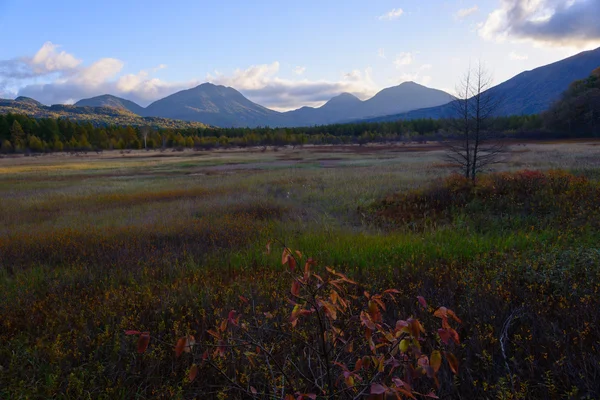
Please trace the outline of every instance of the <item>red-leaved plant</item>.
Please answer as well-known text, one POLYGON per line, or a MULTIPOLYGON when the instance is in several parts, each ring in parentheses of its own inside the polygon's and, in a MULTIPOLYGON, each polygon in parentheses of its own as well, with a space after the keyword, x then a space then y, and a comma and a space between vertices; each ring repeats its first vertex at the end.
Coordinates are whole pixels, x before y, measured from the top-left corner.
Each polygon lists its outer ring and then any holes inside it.
MULTIPOLYGON (((459 335, 450 322, 462 323, 453 311, 441 306, 432 314, 441 320, 441 327, 429 335, 419 320, 413 317, 402 319, 397 316, 396 297, 400 292, 394 289, 372 294, 359 289, 359 285, 342 273, 328 267, 320 274, 313 271, 314 261, 283 245, 282 264, 287 266, 291 281, 289 293, 281 294, 281 307, 276 310, 262 310, 260 305, 240 295, 240 312, 232 310, 197 342, 191 335, 180 338, 174 347, 175 358, 179 359, 185 353, 189 353, 187 376, 187 381, 196 385, 198 394, 218 387, 230 397, 259 398, 276 398, 290 400, 325 398, 385 398, 389 396, 400 399, 421 397, 438 398, 435 392, 440 386, 439 376, 445 358, 452 373, 458 374, 458 360, 448 349, 459 344, 459 335), (197 376, 205 369, 212 382, 201 381, 197 376)), ((126 335, 138 335, 138 353, 144 353, 149 346, 150 332, 126 331, 126 335)), ((418 295, 417 300, 423 313, 429 310, 426 300, 418 295)), ((268 242, 267 252, 271 251, 272 242, 268 242)))

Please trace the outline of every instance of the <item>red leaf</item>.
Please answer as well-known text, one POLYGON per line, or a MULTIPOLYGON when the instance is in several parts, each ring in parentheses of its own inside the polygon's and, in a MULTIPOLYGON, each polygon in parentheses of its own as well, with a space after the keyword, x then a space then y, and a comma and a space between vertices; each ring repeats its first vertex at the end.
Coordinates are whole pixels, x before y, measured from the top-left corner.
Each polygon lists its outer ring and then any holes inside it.
POLYGON ((374 394, 378 395, 379 394, 383 394, 387 392, 387 388, 384 386, 380 384, 374 383, 373 385, 372 383, 370 390, 370 394, 374 394))
POLYGON ((422 296, 417 296, 417 298, 419 302, 424 309, 427 309, 427 303, 424 297, 422 296))
POLYGON ((446 329, 441 328, 439 329, 438 330, 438 334, 443 343, 447 345, 449 342, 451 337, 450 332, 446 329))
POLYGON ((248 299, 241 295, 238 296, 239 298, 242 302, 247 304, 249 302, 248 299))
POLYGON ((299 296, 300 290, 300 283, 296 280, 293 281, 291 289, 291 294, 297 297, 299 296))
POLYGON ((193 364, 190 368, 188 376, 188 378, 190 382, 194 381, 197 375, 198 371, 198 366, 195 364, 193 364))
POLYGON ((138 341, 138 345, 137 352, 141 354, 145 352, 149 344, 150 339, 150 335, 149 332, 144 332, 140 334, 138 341))
POLYGON ((228 322, 235 326, 238 326, 237 320, 235 318, 236 312, 235 310, 231 310, 228 315, 228 322))
POLYGON ((290 255, 287 261, 289 267, 292 272, 295 270, 297 263, 294 257, 290 255))
POLYGON ((127 330, 123 333, 125 333, 125 335, 137 335, 141 334, 141 332, 136 330, 127 330))
POLYGON ((256 395, 258 393, 256 389, 255 388, 251 386, 250 389, 252 393, 256 395))

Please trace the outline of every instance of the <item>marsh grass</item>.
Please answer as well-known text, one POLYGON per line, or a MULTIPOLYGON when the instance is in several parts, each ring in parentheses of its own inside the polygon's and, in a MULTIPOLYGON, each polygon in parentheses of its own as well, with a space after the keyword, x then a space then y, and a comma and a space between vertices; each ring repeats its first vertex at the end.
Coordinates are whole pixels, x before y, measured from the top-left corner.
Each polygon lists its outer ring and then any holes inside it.
POLYGON ((491 177, 479 192, 469 192, 460 200, 443 191, 451 170, 440 164, 439 148, 342 149, 310 148, 263 152, 108 153, 77 158, 55 156, 0 160, 0 331, 0 398, 209 398, 217 396, 209 384, 219 379, 209 374, 191 384, 184 379, 186 365, 176 364, 170 349, 152 343, 147 354, 137 355, 123 329, 149 330, 158 339, 169 343, 186 334, 201 335, 239 302, 238 294, 254 300, 262 311, 276 304, 273 293, 290 291, 277 255, 266 255, 264 245, 273 236, 317 260, 320 267, 331 265, 350 274, 367 290, 393 286, 402 293, 399 309, 405 318, 415 313, 416 296, 424 295, 432 305, 443 304, 456 310, 466 323, 459 330, 464 346, 459 352, 461 374, 439 397, 456 398, 598 398, 600 391, 595 377, 600 376, 599 352, 600 261, 598 227, 599 147, 579 142, 517 145, 499 171, 560 168, 576 174, 556 173, 562 192, 526 181, 523 194, 509 185, 502 194, 491 177), (512 390, 499 341, 504 322, 516 309, 520 313, 509 329, 508 364, 516 383, 512 390), (413 210, 394 222, 378 223, 379 211, 400 206, 413 210))

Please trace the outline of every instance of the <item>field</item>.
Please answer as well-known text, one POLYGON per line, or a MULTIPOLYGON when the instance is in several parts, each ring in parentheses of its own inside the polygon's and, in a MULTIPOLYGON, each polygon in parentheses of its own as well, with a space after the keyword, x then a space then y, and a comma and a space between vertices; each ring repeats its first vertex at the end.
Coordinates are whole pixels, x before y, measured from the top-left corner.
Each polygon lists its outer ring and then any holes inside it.
MULTIPOLYGON (((314 270, 326 275, 326 265, 358 282, 346 297, 358 301, 364 290, 373 294, 392 287, 397 301, 384 310, 383 321, 418 317, 430 332, 440 321, 429 314, 440 306, 451 308, 463 322, 454 326, 461 340, 450 345, 435 334, 425 335, 432 348, 454 353, 459 362, 455 376, 445 363, 436 378, 412 386, 434 392, 439 398, 520 399, 600 398, 600 141, 511 143, 503 162, 474 189, 452 174, 453 168, 443 160, 443 149, 435 144, 380 145, 212 151, 144 151, 0 158, 0 399, 64 398, 68 399, 231 398, 281 398, 293 379, 295 399, 308 391, 325 397, 332 383, 292 376, 292 364, 307 354, 285 354, 286 349, 257 349, 275 337, 263 339, 252 356, 222 347, 213 355, 210 331, 234 309, 245 315, 269 315, 281 327, 289 320, 290 264, 282 265, 280 243, 315 260, 314 270), (190 334, 198 343, 179 357, 174 356, 173 345, 190 334), (125 335, 126 330, 151 332, 149 347, 138 353, 138 334, 125 335), (281 378, 270 365, 281 366, 281 378), (264 247, 272 239, 272 253, 264 247)), ((352 379, 373 382, 382 375, 363 370, 352 379)), ((232 341, 237 322, 231 318, 225 330, 232 341)), ((364 393, 357 389, 342 393, 354 399, 364 393)), ((345 368, 337 365, 336 381, 345 368)))

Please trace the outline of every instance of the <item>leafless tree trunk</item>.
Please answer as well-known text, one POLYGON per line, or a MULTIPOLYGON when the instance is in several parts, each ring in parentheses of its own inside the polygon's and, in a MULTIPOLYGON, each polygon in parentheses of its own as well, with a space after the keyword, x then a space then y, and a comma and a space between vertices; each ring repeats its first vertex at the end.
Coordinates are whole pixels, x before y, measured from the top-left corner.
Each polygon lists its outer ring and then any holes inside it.
POLYGON ((144 149, 147 149, 147 139, 149 135, 151 130, 149 126, 142 126, 140 130, 142 136, 144 141, 144 149))
POLYGON ((480 63, 475 69, 469 69, 457 87, 458 98, 452 102, 455 112, 455 132, 456 136, 446 143, 447 147, 446 158, 450 161, 457 164, 465 177, 475 180, 479 172, 487 166, 501 161, 500 155, 503 151, 503 144, 491 127, 491 122, 501 103, 501 98, 490 92, 492 81, 490 74, 480 63))

